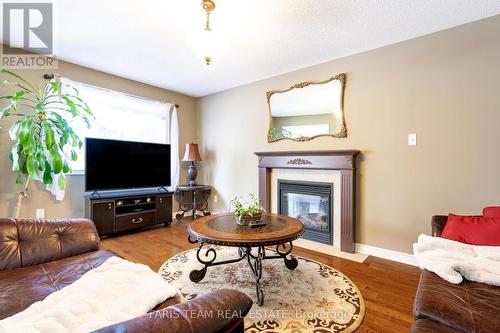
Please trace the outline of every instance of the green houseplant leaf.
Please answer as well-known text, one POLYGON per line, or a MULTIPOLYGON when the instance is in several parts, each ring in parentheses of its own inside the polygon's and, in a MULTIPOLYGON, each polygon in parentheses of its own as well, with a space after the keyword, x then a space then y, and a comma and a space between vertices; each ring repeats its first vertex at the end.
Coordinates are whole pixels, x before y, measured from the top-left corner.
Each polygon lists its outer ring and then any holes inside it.
POLYGON ((50 151, 51 162, 51 166, 54 174, 58 174, 62 172, 63 166, 63 159, 57 146, 53 146, 53 147, 50 151))
POLYGON ((44 132, 45 138, 46 149, 51 150, 55 143, 54 131, 52 128, 51 124, 48 122, 44 122, 43 125, 44 132))
POLYGON ((43 183, 46 184, 51 184, 53 183, 52 170, 50 163, 47 161, 45 161, 45 166, 43 176, 43 183))
POLYGON ((60 174, 58 178, 58 187, 62 190, 64 190, 66 186, 66 180, 64 174, 60 174))

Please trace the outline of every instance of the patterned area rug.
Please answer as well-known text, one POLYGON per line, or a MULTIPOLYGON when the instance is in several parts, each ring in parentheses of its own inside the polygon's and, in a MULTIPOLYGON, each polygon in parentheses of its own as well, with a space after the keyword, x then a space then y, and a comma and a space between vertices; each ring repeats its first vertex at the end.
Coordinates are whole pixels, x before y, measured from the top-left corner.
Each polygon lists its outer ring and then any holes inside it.
MULTIPOLYGON (((353 332, 362 322, 365 311, 364 301, 358 289, 350 279, 333 268, 299 256, 295 256, 298 260, 298 267, 293 271, 287 270, 282 259, 263 260, 262 286, 265 298, 263 306, 254 305, 245 320, 245 333, 267 333, 276 332, 297 333, 314 332, 318 333, 337 332, 353 332)), ((246 260, 231 264, 209 267, 205 278, 199 283, 190 282, 189 273, 194 269, 199 269, 203 267, 196 259, 196 248, 176 255, 162 265, 158 273, 166 280, 178 288, 188 300, 200 294, 223 288, 235 289, 245 293, 255 301, 256 297, 254 278, 246 260)), ((238 258, 237 248, 213 246, 217 252, 217 261, 238 258)), ((266 249, 266 254, 273 255, 274 251, 266 249)), ((200 255, 204 256, 205 252, 203 249, 200 255)))

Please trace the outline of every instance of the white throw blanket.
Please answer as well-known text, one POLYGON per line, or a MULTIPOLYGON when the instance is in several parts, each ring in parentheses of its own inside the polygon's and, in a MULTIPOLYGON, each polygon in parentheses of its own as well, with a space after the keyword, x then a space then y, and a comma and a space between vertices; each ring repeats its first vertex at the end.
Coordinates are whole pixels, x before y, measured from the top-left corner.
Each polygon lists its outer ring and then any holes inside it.
POLYGON ((457 284, 461 283, 464 278, 470 281, 474 281, 496 286, 500 286, 500 246, 476 246, 462 243, 438 237, 433 237, 422 234, 418 238, 418 242, 413 244, 414 254, 420 268, 433 272, 450 283, 457 284))
POLYGON ((98 267, 87 272, 79 279, 70 285, 49 295, 42 301, 34 303, 23 311, 0 321, 0 333, 22 332, 27 333, 67 333, 88 332, 143 315, 166 299, 174 296, 178 293, 177 289, 169 284, 147 266, 133 263, 117 257, 111 257, 98 267))

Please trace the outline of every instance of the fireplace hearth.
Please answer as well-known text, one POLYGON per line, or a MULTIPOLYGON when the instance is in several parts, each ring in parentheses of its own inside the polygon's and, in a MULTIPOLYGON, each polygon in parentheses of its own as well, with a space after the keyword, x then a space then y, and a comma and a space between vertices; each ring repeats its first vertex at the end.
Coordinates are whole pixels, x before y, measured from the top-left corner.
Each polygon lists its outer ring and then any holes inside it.
POLYGON ((306 181, 286 180, 278 179, 278 212, 298 219, 304 224, 304 233, 302 238, 330 245, 333 245, 333 184, 329 183, 306 181))

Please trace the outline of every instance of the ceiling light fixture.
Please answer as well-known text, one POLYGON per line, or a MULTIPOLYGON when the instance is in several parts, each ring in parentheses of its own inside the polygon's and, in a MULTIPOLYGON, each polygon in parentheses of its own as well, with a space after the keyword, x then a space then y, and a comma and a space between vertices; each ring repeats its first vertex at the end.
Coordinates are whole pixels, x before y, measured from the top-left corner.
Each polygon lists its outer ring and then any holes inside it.
POLYGON ((210 25, 210 15, 216 6, 214 1, 210 0, 202 0, 201 4, 203 9, 206 13, 206 24, 204 29, 206 33, 204 35, 204 52, 203 50, 205 60, 207 65, 209 65, 212 59, 212 50, 213 44, 211 40, 212 36, 210 25))

